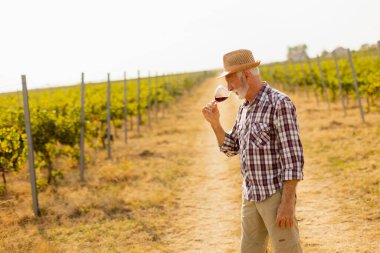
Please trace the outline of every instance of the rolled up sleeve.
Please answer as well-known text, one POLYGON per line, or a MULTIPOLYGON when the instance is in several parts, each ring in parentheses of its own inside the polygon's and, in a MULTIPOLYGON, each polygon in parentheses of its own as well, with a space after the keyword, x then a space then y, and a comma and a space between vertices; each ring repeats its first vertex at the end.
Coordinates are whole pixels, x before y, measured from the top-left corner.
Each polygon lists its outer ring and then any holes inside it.
POLYGON ((295 106, 289 98, 285 98, 277 102, 276 111, 274 124, 275 126, 279 143, 280 162, 282 167, 282 176, 283 180, 292 180, 296 179, 301 180, 303 179, 303 175, 304 157, 302 144, 300 138, 299 131, 299 127, 297 119, 296 110, 295 106))
POLYGON ((225 132, 225 136, 223 144, 220 146, 219 147, 221 152, 225 153, 226 155, 230 157, 238 154, 239 152, 239 145, 237 129, 237 122, 235 122, 235 124, 230 132, 226 133, 225 132))

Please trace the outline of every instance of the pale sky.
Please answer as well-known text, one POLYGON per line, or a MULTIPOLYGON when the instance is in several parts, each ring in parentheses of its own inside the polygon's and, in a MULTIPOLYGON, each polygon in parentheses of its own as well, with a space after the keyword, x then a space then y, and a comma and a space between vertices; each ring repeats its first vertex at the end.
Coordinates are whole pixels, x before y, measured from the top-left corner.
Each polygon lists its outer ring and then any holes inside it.
POLYGON ((142 75, 161 73, 214 69, 223 67, 222 56, 228 51, 244 48, 252 50, 256 59, 265 63, 286 59, 287 47, 307 43, 309 56, 314 56, 324 50, 331 50, 338 46, 354 49, 358 49, 364 43, 376 43, 380 38, 380 0, 263 0, 259 1, 253 0, 193 0, 189 1, 171 0, 102 0, 65 0, 61 1, 47 0, 0 0, 0 91, 21 89, 21 74, 26 74, 29 88, 79 83, 81 72, 85 72, 86 80, 91 81, 105 80, 108 71, 112 79, 120 79, 126 70, 129 77, 135 77, 137 70, 141 70, 142 75))

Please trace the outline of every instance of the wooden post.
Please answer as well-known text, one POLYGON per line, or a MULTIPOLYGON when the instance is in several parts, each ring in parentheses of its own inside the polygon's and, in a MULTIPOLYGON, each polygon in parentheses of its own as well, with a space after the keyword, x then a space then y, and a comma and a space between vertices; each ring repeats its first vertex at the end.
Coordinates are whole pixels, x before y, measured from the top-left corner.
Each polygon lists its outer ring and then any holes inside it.
POLYGON ((299 84, 299 83, 296 70, 295 67, 295 65, 293 61, 291 61, 292 68, 292 72, 295 79, 296 87, 296 93, 299 93, 299 87, 300 89, 299 84))
POLYGON ((137 84, 137 134, 140 135, 141 116, 141 112, 140 97, 140 72, 138 69, 137 84))
POLYGON ((166 100, 165 102, 166 96, 166 78, 165 74, 163 74, 162 79, 163 80, 162 83, 161 87, 162 97, 162 116, 164 119, 165 115, 165 110, 166 104, 165 106, 166 100))
POLYGON ((307 57, 308 61, 309 71, 310 69, 310 74, 312 81, 314 88, 313 86, 313 90, 316 100, 318 107, 319 105, 319 97, 315 86, 316 84, 312 68, 311 61, 309 57, 307 57))
POLYGON ((176 89, 177 91, 177 84, 175 79, 175 75, 177 74, 173 73, 172 73, 171 77, 172 89, 171 88, 172 92, 172 96, 175 97, 176 89))
POLYGON ((166 107, 167 111, 170 110, 170 105, 169 101, 171 97, 172 93, 172 85, 171 74, 168 74, 167 79, 166 85, 165 86, 167 93, 168 99, 168 103, 167 101, 166 107))
MULTIPOLYGON (((131 116, 129 117, 130 125, 129 132, 133 131, 134 127, 134 119, 137 117, 131 116)), ((131 86, 131 84, 129 84, 129 87, 128 92, 132 89, 131 86)), ((136 80, 136 88, 137 86, 137 78, 136 80)), ((136 94, 137 96, 137 93, 136 94)), ((137 107, 137 104, 136 105, 137 107)))
POLYGON ((85 139, 84 141, 85 133, 85 116, 84 112, 85 102, 85 88, 84 77, 84 73, 82 73, 81 78, 81 111, 80 124, 81 128, 80 143, 80 179, 83 183, 84 179, 84 170, 85 162, 84 155, 84 151, 85 139))
POLYGON ((179 96, 180 92, 182 92, 182 86, 180 80, 180 73, 177 73, 176 76, 177 90, 176 94, 178 94, 179 96))
POLYGON ((328 91, 326 87, 324 76, 324 75, 320 62, 320 58, 321 57, 317 56, 317 61, 321 76, 322 85, 324 94, 325 94, 328 107, 329 112, 330 110, 330 105, 328 91))
POLYGON ((172 97, 174 98, 173 102, 176 98, 176 96, 178 89, 178 85, 176 77, 177 74, 176 73, 172 73, 172 79, 171 77, 172 85, 172 97))
POLYGON ((344 115, 346 116, 347 115, 346 108, 343 97, 343 93, 342 89, 341 78, 339 70, 338 62, 335 51, 333 51, 333 55, 335 64, 337 77, 338 81, 339 89, 339 94, 342 106, 344 111, 344 115))
POLYGON ((290 72, 289 59, 286 63, 286 70, 285 70, 288 82, 289 82, 291 92, 293 92, 294 94, 295 91, 293 83, 292 76, 291 77, 290 72))
POLYGON ((152 95, 151 88, 151 82, 150 71, 148 74, 148 127, 151 128, 151 99, 152 95))
POLYGON ((304 86, 305 93, 307 98, 309 98, 309 94, 307 81, 307 77, 304 67, 303 63, 301 63, 300 66, 302 73, 303 77, 305 80, 305 88, 304 86))
POLYGON ((286 78, 286 74, 284 68, 284 64, 279 64, 278 69, 279 67, 278 76, 278 80, 281 84, 282 90, 285 91, 287 90, 286 78), (283 71, 284 75, 281 75, 281 71, 283 71))
POLYGON ((290 64, 289 59, 286 64, 287 69, 286 73, 287 72, 289 82, 290 86, 290 90, 294 93, 296 92, 296 89, 294 87, 293 78, 290 71, 290 64))
POLYGON ((110 92, 111 87, 110 80, 110 75, 108 72, 107 90, 107 145, 108 155, 108 159, 111 159, 111 117, 110 104, 111 103, 110 94, 111 90, 110 92))
POLYGON ((185 88, 187 88, 187 92, 189 96, 192 94, 192 85, 193 79, 189 73, 187 76, 189 83, 188 82, 188 87, 185 88))
POLYGON ((158 75, 156 71, 155 84, 155 97, 154 101, 155 105, 155 122, 157 125, 158 121, 158 75))
POLYGON ((365 122, 364 113, 362 106, 360 95, 358 88, 358 86, 357 82, 355 69, 353 63, 351 54, 350 49, 347 49, 348 54, 348 58, 349 60, 352 73, 355 89, 356 94, 359 108, 362 121, 363 122, 365 122))
MULTIPOLYGON (((285 76, 281 77, 281 81, 283 88, 284 92, 286 90, 288 90, 289 86, 287 76, 286 70, 285 63, 281 65, 281 66, 283 70, 284 75, 285 76)), ((290 92, 290 89, 289 90, 290 92)))
POLYGON ((127 92, 127 85, 126 72, 124 72, 124 141, 126 145, 128 141, 128 109, 127 92))
POLYGON ((31 126, 30 119, 30 115, 28 95, 27 85, 26 80, 26 76, 22 74, 22 87, 23 93, 24 111, 25 127, 27 136, 28 152, 29 171, 30 175, 30 180, 32 192, 32 199, 33 211, 36 217, 41 215, 39 208, 38 197, 37 195, 36 180, 34 164, 34 154, 32 136, 31 126))

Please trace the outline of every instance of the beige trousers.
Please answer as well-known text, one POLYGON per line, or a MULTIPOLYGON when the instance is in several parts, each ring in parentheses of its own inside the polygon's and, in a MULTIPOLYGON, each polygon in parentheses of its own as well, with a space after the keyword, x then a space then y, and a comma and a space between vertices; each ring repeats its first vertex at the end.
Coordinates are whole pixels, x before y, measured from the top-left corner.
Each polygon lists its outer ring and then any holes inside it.
POLYGON ((282 190, 278 190, 275 194, 264 200, 257 202, 253 202, 243 199, 241 214, 241 253, 265 253, 267 249, 268 239, 268 234, 271 240, 275 253, 296 253, 303 252, 300 245, 299 232, 296 219, 292 228, 282 229, 276 225, 277 209, 281 201, 282 190))

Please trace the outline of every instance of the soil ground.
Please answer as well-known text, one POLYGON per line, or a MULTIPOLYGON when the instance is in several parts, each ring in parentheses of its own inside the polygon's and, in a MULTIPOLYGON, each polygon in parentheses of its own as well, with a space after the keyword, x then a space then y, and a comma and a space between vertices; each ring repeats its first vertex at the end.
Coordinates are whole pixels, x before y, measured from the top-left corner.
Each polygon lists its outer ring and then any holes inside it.
MULTIPOLYGON (((138 136, 136 130, 130 131, 128 145, 122 143, 121 137, 114 143, 111 160, 106 160, 106 151, 88 151, 88 162, 85 184, 80 184, 76 164, 72 161, 59 161, 58 166, 65 166, 65 178, 39 194, 42 218, 34 218, 31 212, 30 193, 26 169, 16 176, 8 175, 8 195, 0 198, 0 252, 239 252, 240 238, 241 177, 238 157, 228 158, 219 152, 213 132, 201 113, 201 107, 211 100, 217 79, 209 79, 196 88, 183 99, 178 99, 165 113, 165 118, 160 114, 158 124, 153 123, 151 128, 144 126, 138 136)), ((348 116, 344 116, 339 103, 333 104, 330 113, 324 103, 317 105, 310 93, 310 98, 303 93, 297 95, 289 93, 297 108, 301 135, 305 153, 305 179, 298 184, 297 215, 304 252, 380 252, 380 113, 371 112, 366 115, 366 123, 361 123, 359 112, 352 100, 348 112, 348 116)), ((240 101, 233 96, 219 105, 222 124, 227 131, 232 127, 240 101)))

